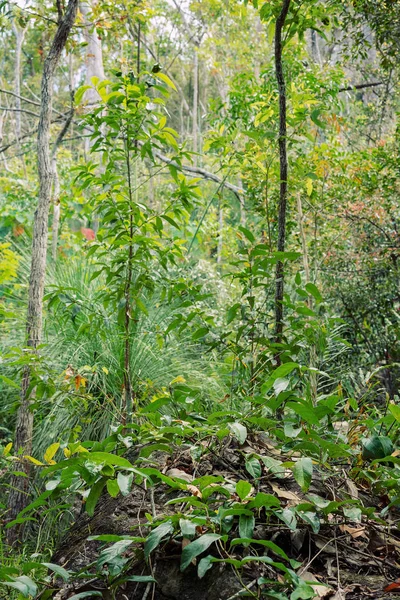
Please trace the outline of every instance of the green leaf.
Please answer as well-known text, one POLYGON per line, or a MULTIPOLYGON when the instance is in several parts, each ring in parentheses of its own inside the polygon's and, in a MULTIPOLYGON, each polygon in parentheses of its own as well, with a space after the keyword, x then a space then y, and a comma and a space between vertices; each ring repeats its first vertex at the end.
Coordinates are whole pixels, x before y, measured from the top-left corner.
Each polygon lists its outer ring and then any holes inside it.
POLYGON ((161 80, 174 90, 177 91, 175 86, 173 82, 171 80, 166 74, 161 72, 158 72, 153 74, 154 76, 155 77, 161 80))
POLYGON ((42 564, 50 570, 57 574, 58 575, 65 581, 66 581, 70 578, 70 574, 67 570, 57 564, 44 562, 42 564))
POLYGON ((118 483, 116 479, 108 479, 106 483, 108 493, 114 498, 118 495, 119 491, 119 487, 118 483))
POLYGON ((292 509, 286 508, 284 510, 278 511, 275 512, 276 516, 282 520, 292 531, 296 530, 297 526, 297 520, 294 513, 292 509))
POLYGON ((187 568, 193 559, 209 548, 210 545, 221 538, 221 535, 210 533, 212 534, 206 534, 202 536, 196 540, 187 545, 183 550, 182 554, 180 570, 183 571, 187 568))
POLYGON ((289 561, 289 558, 283 549, 282 549, 272 541, 260 539, 261 540, 252 539, 248 539, 236 538, 231 541, 231 547, 241 544, 250 545, 250 544, 257 545, 261 545, 270 549, 277 555, 286 560, 289 561))
POLYGON ((120 491, 123 496, 127 496, 130 493, 132 485, 134 474, 132 473, 127 474, 129 475, 124 475, 123 473, 119 472, 117 476, 117 480, 120 491))
POLYGON ((280 508, 280 501, 276 497, 271 494, 266 493, 262 492, 258 492, 253 500, 248 505, 249 508, 273 507, 280 508))
POLYGON ((317 415, 313 407, 309 404, 305 402, 295 401, 297 402, 288 402, 286 406, 292 410, 302 418, 305 422, 315 425, 319 425, 319 420, 317 415))
POLYGON ((212 563, 214 558, 212 555, 208 555, 200 560, 198 566, 197 574, 200 579, 204 576, 207 571, 212 567, 212 563))
POLYGON ((240 480, 236 485, 236 492, 240 499, 243 500, 249 496, 252 487, 250 483, 248 481, 240 480))
POLYGON ((192 539, 195 537, 196 533, 196 524, 192 521, 185 519, 181 519, 180 518, 179 523, 181 530, 182 536, 188 539, 192 539))
POLYGON ((92 86, 90 85, 82 85, 84 86, 80 86, 76 91, 74 96, 74 100, 76 105, 79 105, 86 91, 92 88, 92 86))
POLYGON ((195 341, 204 337, 209 331, 208 327, 202 327, 198 329, 192 334, 192 340, 195 341))
POLYGON ((92 452, 90 453, 85 453, 83 456, 84 459, 101 464, 101 463, 128 468, 132 468, 133 466, 128 460, 124 458, 111 453, 103 452, 92 452))
POLYGON ((396 420, 396 421, 400 422, 400 406, 392 403, 390 404, 389 405, 389 410, 393 416, 396 420))
POLYGON ((313 466, 311 458, 307 457, 301 457, 295 464, 292 470, 294 477, 301 488, 303 492, 308 491, 311 483, 313 470, 313 466))
POLYGON ((107 478, 103 477, 97 481, 92 487, 87 498, 85 506, 87 512, 89 516, 93 516, 96 505, 104 487, 107 481, 107 478))
POLYGON ((252 243, 256 242, 255 241, 255 237, 251 231, 250 231, 246 228, 242 226, 240 226, 239 225, 238 230, 242 232, 247 239, 252 243))
POLYGON ((231 306, 227 312, 227 324, 230 324, 234 319, 241 305, 240 303, 237 303, 232 306, 232 308, 231 306))
POLYGON ((246 469, 249 473, 254 479, 261 477, 262 472, 261 465, 259 461, 256 457, 249 457, 251 458, 247 459, 245 465, 246 469))
POLYGON ((362 452, 362 456, 364 460, 372 460, 380 458, 384 458, 390 455, 394 451, 394 447, 392 441, 386 436, 374 436, 362 440, 362 444, 363 448, 362 452))
POLYGON ((232 433, 236 438, 242 446, 244 444, 247 438, 247 430, 245 426, 238 422, 234 422, 229 424, 229 427, 232 433))
POLYGON ((239 532, 240 538, 252 538, 254 530, 255 524, 255 520, 254 515, 249 516, 242 514, 239 518, 239 532))
POLYGON ((313 532, 317 534, 320 530, 321 522, 318 516, 315 512, 307 511, 297 511, 298 516, 304 521, 310 525, 311 525, 313 532))
POLYGON ((146 540, 144 548, 144 555, 147 561, 150 554, 154 549, 158 547, 162 540, 173 532, 173 526, 171 521, 166 521, 151 531, 149 535, 146 540))
POLYGON ((273 371, 273 372, 269 378, 274 380, 274 381, 278 379, 283 378, 294 370, 300 367, 298 363, 290 362, 288 362, 281 365, 273 371))
POLYGON ((37 586, 35 582, 27 576, 23 575, 18 577, 13 581, 7 582, 9 581, 3 581, 2 584, 13 588, 18 590, 23 596, 27 598, 30 596, 36 596, 37 592, 37 586))
POLYGON ((312 283, 306 283, 305 288, 309 294, 313 296, 317 303, 318 303, 322 302, 323 298, 316 285, 312 283))
POLYGON ((134 541, 131 539, 124 539, 118 541, 108 548, 104 549, 100 554, 96 563, 100 566, 107 563, 111 562, 115 558, 121 556, 134 541))

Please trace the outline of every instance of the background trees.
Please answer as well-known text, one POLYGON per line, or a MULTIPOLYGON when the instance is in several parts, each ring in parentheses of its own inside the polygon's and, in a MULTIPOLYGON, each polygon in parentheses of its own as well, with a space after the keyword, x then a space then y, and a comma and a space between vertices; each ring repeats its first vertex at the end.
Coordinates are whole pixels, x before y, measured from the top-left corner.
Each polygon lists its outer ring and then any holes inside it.
MULTIPOLYGON (((250 429, 268 431, 281 452, 300 452, 307 474, 294 468, 295 481, 310 476, 309 459, 322 467, 339 458, 356 470, 351 475, 370 482, 371 473, 356 471, 363 439, 375 446, 377 438, 397 439, 399 295, 398 220, 398 8, 395 3, 291 1, 253 2, 146 0, 59 2, 1 2, 0 162, 0 313, 4 334, 1 341, 0 405, 5 417, 0 429, 5 465, 4 522, 18 521, 7 531, 29 545, 38 528, 31 516, 16 515, 44 492, 29 465, 81 459, 79 448, 118 453, 131 428, 139 446, 153 436, 166 446, 183 426, 185 442, 196 445, 204 432, 214 441, 233 437, 242 446, 250 429), (349 419, 358 433, 343 440, 343 454, 334 454, 338 424, 349 419), (363 414, 368 414, 368 428, 356 429, 363 414)), ((80 471, 81 480, 64 470, 53 489, 90 496, 93 511, 102 489, 119 494, 118 479, 80 471)), ((58 539, 64 528, 47 528, 46 539, 58 539)), ((397 474, 393 478, 390 501, 397 497, 397 474)), ((380 466, 379 477, 388 479, 387 465, 380 466)))

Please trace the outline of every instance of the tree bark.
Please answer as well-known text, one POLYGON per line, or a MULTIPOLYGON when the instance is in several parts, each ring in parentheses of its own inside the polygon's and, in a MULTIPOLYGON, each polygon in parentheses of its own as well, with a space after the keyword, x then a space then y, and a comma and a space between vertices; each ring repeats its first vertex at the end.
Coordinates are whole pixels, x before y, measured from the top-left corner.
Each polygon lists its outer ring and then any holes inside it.
MULTIPOLYGON (((87 42, 85 63, 86 69, 86 85, 92 85, 91 81, 92 77, 98 77, 100 81, 105 79, 105 76, 103 62, 102 45, 97 33, 95 26, 89 18, 89 16, 91 9, 89 2, 85 1, 80 1, 80 10, 84 18, 84 34, 85 42, 87 42)), ((99 98, 98 94, 94 88, 85 91, 85 100, 90 104, 94 104, 98 102, 99 98)), ((96 6, 97 0, 93 0, 91 4, 96 6)))
MULTIPOLYGON (((193 129, 192 131, 193 141, 193 152, 196 153, 198 152, 198 103, 199 91, 198 87, 199 77, 198 52, 198 48, 196 46, 194 49, 194 56, 193 79, 193 105, 192 109, 193 119, 192 125, 193 129)), ((193 158, 193 163, 196 168, 197 165, 197 157, 195 154, 193 158)))
MULTIPOLYGON (((75 20, 79 0, 69 0, 64 17, 59 23, 48 54, 44 62, 41 89, 41 104, 37 143, 39 187, 38 203, 34 218, 32 252, 26 330, 26 344, 35 353, 41 340, 42 328, 43 299, 46 267, 48 232, 48 221, 51 198, 52 174, 50 147, 50 130, 54 74, 60 57, 75 20)), ((20 406, 17 415, 14 450, 17 455, 31 454, 33 429, 33 414, 30 407, 32 396, 30 389, 32 374, 28 365, 23 374, 20 406)), ((10 489, 8 518, 12 520, 29 503, 29 477, 12 476, 10 489)), ((8 541, 14 543, 17 533, 17 528, 9 528, 8 541)), ((18 470, 29 475, 29 464, 22 460, 18 470)))
MULTIPOLYGON (((276 21, 275 40, 275 66, 279 95, 279 150, 280 172, 280 188, 278 214, 278 241, 277 248, 278 252, 284 252, 285 248, 286 234, 287 192, 288 163, 287 156, 286 89, 282 59, 282 33, 288 12, 291 0, 283 0, 281 11, 276 21)), ((282 341, 283 325, 284 270, 284 265, 283 261, 279 260, 276 265, 275 284, 275 341, 278 345, 282 341)))
POLYGON ((16 136, 19 142, 21 135, 21 96, 20 98, 21 90, 21 60, 22 46, 25 35, 26 28, 19 28, 14 21, 12 27, 16 39, 15 58, 15 62, 14 66, 15 72, 15 81, 14 85, 15 97, 16 98, 15 103, 16 115, 15 113, 16 136))

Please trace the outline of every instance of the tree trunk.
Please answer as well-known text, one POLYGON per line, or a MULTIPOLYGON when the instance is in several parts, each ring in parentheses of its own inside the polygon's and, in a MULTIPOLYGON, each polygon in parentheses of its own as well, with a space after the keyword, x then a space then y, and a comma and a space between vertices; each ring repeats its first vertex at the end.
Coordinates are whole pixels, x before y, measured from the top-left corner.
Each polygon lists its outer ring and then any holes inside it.
MULTIPOLYGON (((42 327, 43 300, 46 265, 48 233, 48 221, 51 198, 52 174, 50 147, 50 130, 54 73, 60 57, 76 17, 78 0, 69 0, 64 18, 60 20, 49 52, 44 62, 41 89, 41 104, 37 143, 39 187, 38 203, 34 218, 32 251, 26 330, 26 344, 34 353, 41 339, 42 327)), ((23 375, 21 395, 21 402, 17 415, 14 452, 20 455, 30 454, 32 446, 33 424, 33 414, 30 408, 32 394, 30 390, 31 376, 31 368, 27 366, 23 375)), ((13 476, 11 481, 8 518, 12 521, 16 516, 29 502, 29 478, 13 476)), ((29 465, 23 459, 17 469, 29 475, 29 465)), ((10 542, 15 541, 17 532, 16 528, 10 528, 8 538, 10 542)))
POLYGON ((25 35, 26 28, 19 28, 14 21, 12 27, 16 38, 15 59, 14 70, 15 68, 15 74, 14 90, 16 95, 15 104, 16 111, 15 116, 15 127, 16 136, 19 142, 21 135, 21 67, 21 58, 22 46, 25 35))
MULTIPOLYGON (((287 158, 287 136, 286 113, 286 90, 282 59, 282 33, 289 8, 291 0, 283 0, 281 11, 276 21, 275 42, 275 65, 279 94, 279 149, 280 171, 280 187, 278 217, 278 241, 277 248, 278 252, 284 252, 285 248, 286 234, 287 190, 288 163, 287 158)), ((284 285, 284 265, 283 261, 279 260, 276 265, 275 286, 275 343, 280 344, 282 340, 283 326, 283 307, 284 285)))
MULTIPOLYGON (((80 2, 80 10, 84 18, 84 35, 85 41, 88 45, 86 47, 86 56, 85 60, 86 74, 85 80, 86 85, 92 85, 91 81, 92 77, 98 77, 100 81, 105 79, 102 50, 102 45, 94 25, 89 18, 91 10, 90 3, 86 0, 80 2)), ((98 93, 94 89, 90 89, 85 92, 85 100, 90 104, 96 104, 99 99, 98 93)), ((92 0, 92 6, 97 4, 97 0, 92 0)))
MULTIPOLYGON (((198 62, 198 48, 194 47, 194 52, 193 87, 193 106, 192 110, 193 116, 192 122, 193 132, 192 134, 193 138, 193 152, 197 153, 198 151, 198 100, 199 91, 198 88, 198 77, 199 73, 198 62)), ((194 160, 193 162, 194 166, 197 166, 197 156, 194 156, 194 160)))

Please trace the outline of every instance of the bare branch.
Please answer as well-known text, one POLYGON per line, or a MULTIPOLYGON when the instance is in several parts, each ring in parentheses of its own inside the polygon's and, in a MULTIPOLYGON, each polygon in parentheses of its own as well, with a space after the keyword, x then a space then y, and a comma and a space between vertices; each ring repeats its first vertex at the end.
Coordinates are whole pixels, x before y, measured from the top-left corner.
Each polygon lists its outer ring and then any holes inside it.
POLYGON ((381 81, 382 82, 374 82, 362 84, 358 84, 347 86, 340 88, 339 87, 339 92, 350 91, 368 88, 383 85, 386 83, 381 81))
POLYGON ((243 189, 228 182, 216 175, 200 167, 196 167, 187 165, 181 165, 167 156, 158 151, 153 150, 153 154, 160 160, 165 163, 172 166, 178 170, 193 174, 194 175, 198 175, 205 179, 210 180, 222 185, 227 189, 231 191, 239 198, 246 193, 243 189))

